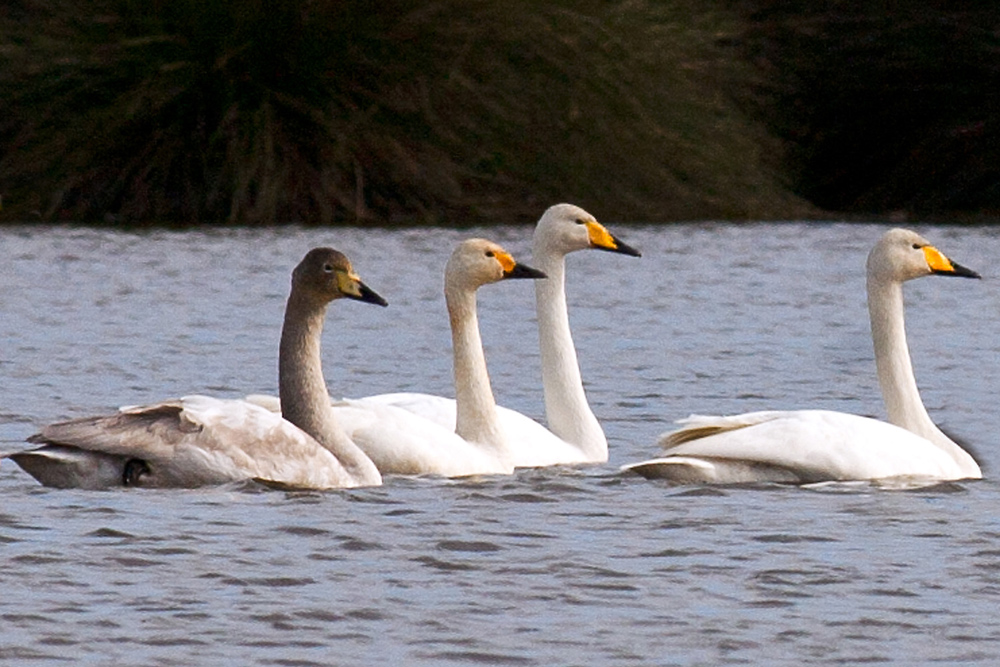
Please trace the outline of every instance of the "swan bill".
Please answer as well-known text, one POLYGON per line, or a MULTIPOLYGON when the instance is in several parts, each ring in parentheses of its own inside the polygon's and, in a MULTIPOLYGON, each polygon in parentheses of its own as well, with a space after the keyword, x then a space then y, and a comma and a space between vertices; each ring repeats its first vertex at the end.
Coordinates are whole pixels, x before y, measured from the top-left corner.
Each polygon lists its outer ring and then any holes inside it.
POLYGON ((942 253, 934 247, 929 245, 923 247, 923 251, 932 273, 939 275, 973 278, 977 279, 981 278, 980 274, 968 268, 951 261, 942 253))
POLYGON ((337 278, 339 287, 341 292, 345 297, 367 303, 378 305, 384 307, 388 305, 387 301, 373 290, 363 283, 354 273, 338 272, 337 278))
POLYGON ((359 297, 352 297, 360 301, 385 307, 389 304, 386 300, 373 290, 363 283, 358 281, 359 297))
POLYGON ((504 270, 503 279, 543 279, 547 278, 547 274, 524 264, 514 263, 509 269, 507 265, 504 265, 504 270))
POLYGON ((592 246, 596 249, 608 251, 636 257, 641 257, 641 253, 636 249, 623 242, 612 234, 602 225, 595 220, 591 220, 584 223, 587 229, 590 242, 592 246))

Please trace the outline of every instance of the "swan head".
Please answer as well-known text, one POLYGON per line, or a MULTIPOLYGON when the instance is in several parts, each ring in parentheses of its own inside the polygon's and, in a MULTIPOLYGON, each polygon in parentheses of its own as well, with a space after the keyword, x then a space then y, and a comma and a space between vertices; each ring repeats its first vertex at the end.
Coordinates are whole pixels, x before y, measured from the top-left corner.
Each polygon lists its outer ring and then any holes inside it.
POLYGON ((614 252, 637 257, 641 256, 640 252, 614 236, 588 212, 577 206, 563 203, 552 206, 547 209, 537 224, 534 234, 534 244, 536 249, 543 248, 563 255, 576 251, 590 248, 614 252))
POLYGON ((320 303, 326 303, 339 298, 347 298, 383 306, 388 304, 382 297, 365 285, 354 272, 349 260, 343 253, 328 247, 311 249, 293 271, 292 278, 292 292, 320 303))
POLYGON ((928 275, 945 275, 974 278, 980 278, 979 274, 952 261, 919 234, 909 230, 897 228, 885 233, 873 248, 868 257, 867 268, 869 277, 890 281, 900 282, 928 275))
POLYGON ((517 278, 539 279, 547 277, 544 273, 518 262, 498 244, 484 239, 468 239, 458 244, 448 261, 445 270, 445 285, 474 290, 483 285, 506 279, 517 278))

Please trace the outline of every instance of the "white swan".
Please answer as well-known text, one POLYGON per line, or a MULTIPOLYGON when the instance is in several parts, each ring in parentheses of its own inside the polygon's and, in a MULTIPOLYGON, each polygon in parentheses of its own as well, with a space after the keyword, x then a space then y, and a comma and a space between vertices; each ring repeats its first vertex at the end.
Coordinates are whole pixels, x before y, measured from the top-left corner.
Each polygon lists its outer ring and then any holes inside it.
POLYGON ((145 406, 123 408, 117 414, 79 419, 49 425, 28 440, 42 446, 8 456, 46 486, 96 488, 133 485, 149 487, 189 487, 258 478, 302 488, 333 488, 379 485, 382 478, 373 463, 348 438, 334 418, 321 368, 320 339, 328 303, 342 297, 385 306, 385 301, 359 280, 345 255, 326 247, 311 250, 294 270, 286 308, 279 353, 279 383, 285 418, 247 401, 190 396, 145 406))
MULTIPOLYGON (((590 248, 639 257, 640 253, 615 237, 589 213, 573 204, 558 204, 547 209, 536 225, 533 238, 532 266, 546 273, 548 279, 536 281, 536 304, 544 396, 548 426, 555 439, 536 421, 516 411, 497 406, 498 416, 509 437, 508 457, 516 467, 538 467, 562 464, 606 462, 608 458, 607 441, 600 424, 590 408, 584 390, 578 361, 570 329, 565 290, 565 256, 572 252, 590 248)), ((456 423, 455 399, 419 393, 392 393, 368 397, 364 400, 370 405, 379 404, 396 406, 418 414, 452 431, 456 423)), ((266 397, 251 397, 277 410, 277 403, 266 403, 266 397)))
POLYGON ((383 474, 434 474, 452 477, 479 474, 511 474, 515 468, 510 453, 513 442, 522 437, 546 444, 560 440, 535 422, 530 433, 509 431, 499 416, 488 374, 477 318, 476 291, 480 286, 509 278, 545 278, 544 273, 518 263, 497 244, 481 239, 470 239, 459 244, 449 259, 445 271, 445 296, 452 332, 456 414, 450 425, 424 415, 438 404, 436 397, 420 394, 395 394, 345 400, 334 404, 335 414, 353 440, 372 459, 383 474))
POLYGON ((904 329, 902 282, 931 274, 979 278, 977 273, 952 262, 912 230, 893 229, 882 236, 869 255, 867 265, 868 301, 877 372, 890 423, 834 411, 816 410, 754 412, 730 417, 694 416, 679 422, 683 427, 660 437, 665 456, 622 467, 650 478, 664 478, 687 482, 733 482, 770 481, 800 483, 897 478, 927 481, 981 478, 981 471, 974 459, 933 424, 922 403, 914 377, 904 329))
POLYGON ((536 304, 544 398, 548 428, 567 444, 562 447, 545 447, 523 440, 517 443, 513 454, 516 465, 526 467, 583 462, 605 462, 608 458, 607 440, 599 422, 589 406, 584 390, 577 356, 570 329, 565 290, 565 256, 570 252, 591 248, 638 257, 640 253, 615 237, 592 216, 581 208, 567 204, 559 204, 548 209, 537 224, 533 239, 532 265, 547 274, 547 280, 536 282, 536 304))

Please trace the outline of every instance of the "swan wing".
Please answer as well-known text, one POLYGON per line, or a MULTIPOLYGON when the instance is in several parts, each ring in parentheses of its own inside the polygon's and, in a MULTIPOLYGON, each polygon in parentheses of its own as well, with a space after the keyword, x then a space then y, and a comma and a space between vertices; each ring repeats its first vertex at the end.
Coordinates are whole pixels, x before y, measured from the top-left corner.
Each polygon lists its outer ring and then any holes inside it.
MULTIPOLYGON (((579 448, 559 438, 538 422, 519 412, 497 405, 497 415, 508 442, 508 454, 515 467, 540 467, 553 465, 589 462, 587 458, 579 448)), ((450 431, 454 431, 456 422, 456 403, 454 399, 422 393, 400 392, 372 396, 353 400, 354 405, 379 406, 390 406, 407 411, 430 421, 450 431)), ((343 419, 338 411, 338 419, 343 419)))
POLYGON ((374 463, 382 474, 397 474, 414 475, 427 474, 453 477, 483 474, 509 474, 514 468, 506 460, 488 451, 481 445, 467 441, 454 432, 454 407, 451 408, 450 427, 439 422, 449 420, 445 415, 449 399, 418 401, 418 394, 395 394, 345 400, 334 402, 333 407, 337 421, 353 441, 374 463), (421 412, 400 406, 408 404, 421 412))
POLYGON ((46 444, 40 447, 7 454, 4 458, 8 458, 16 462, 20 467, 45 486, 60 488, 74 488, 97 489, 123 485, 130 456, 126 457, 52 444, 46 444))
POLYGON ((411 413, 436 424, 450 431, 454 431, 456 424, 456 403, 454 399, 441 396, 414 392, 396 392, 370 396, 358 399, 345 399, 345 403, 373 408, 377 406, 391 406, 411 413))
POLYGON ((666 450, 689 441, 698 440, 722 432, 736 430, 778 419, 791 413, 785 411, 760 411, 729 416, 699 415, 695 414, 675 422, 681 426, 673 431, 668 431, 660 436, 658 443, 661 448, 666 450))
POLYGON ((248 402, 263 408, 271 412, 281 414, 281 407, 280 400, 277 396, 262 394, 251 394, 246 396, 244 400, 248 402))
POLYGON ((560 438, 538 422, 519 412, 498 406, 498 415, 509 440, 509 452, 516 467, 543 467, 555 465, 585 463, 594 462, 579 447, 560 438))
POLYGON ((336 457, 307 434, 269 410, 245 401, 216 399, 204 396, 190 396, 143 406, 129 406, 112 415, 78 419, 49 425, 29 440, 42 446, 10 456, 38 480, 49 486, 98 488, 128 484, 129 464, 143 466, 134 482, 143 486, 170 487, 193 487, 258 477, 304 488, 336 488, 356 485, 336 457))
POLYGON ((683 421, 681 428, 663 435, 660 440, 665 456, 625 467, 646 476, 684 479, 700 477, 699 481, 734 482, 770 481, 804 483, 831 480, 863 480, 909 477, 923 479, 958 479, 963 476, 954 460, 929 441, 901 428, 873 419, 834 411, 802 410, 757 412, 729 417, 693 416, 683 421))

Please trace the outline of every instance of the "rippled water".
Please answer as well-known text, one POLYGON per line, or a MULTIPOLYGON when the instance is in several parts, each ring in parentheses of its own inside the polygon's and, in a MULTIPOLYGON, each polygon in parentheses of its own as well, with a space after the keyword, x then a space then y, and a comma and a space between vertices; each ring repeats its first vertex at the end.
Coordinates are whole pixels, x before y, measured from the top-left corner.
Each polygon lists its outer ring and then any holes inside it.
MULTIPOLYGON (((862 267, 881 226, 829 224, 697 225, 614 228, 645 253, 642 259, 581 252, 569 258, 571 317, 591 402, 610 436, 611 460, 606 466, 532 471, 479 480, 391 479, 381 488, 321 493, 285 493, 249 484, 196 490, 87 492, 44 489, 8 461, 0 469, 0 664, 160 665, 501 664, 506 665, 931 664, 997 664, 1000 659, 1000 499, 996 396, 1000 393, 998 235, 992 228, 918 228, 951 257, 983 273, 984 281, 925 279, 908 284, 908 331, 925 403, 942 426, 973 444, 987 479, 903 492, 850 484, 817 489, 676 487, 619 474, 617 466, 654 454, 653 440, 674 419, 691 413, 816 406, 882 416, 868 336, 862 267)), ((456 240, 474 234, 494 237, 527 259, 531 230, 281 230, 131 234, 75 229, 0 228, 0 379, 0 449, 11 449, 45 422, 192 392, 229 396, 276 391, 276 347, 289 270, 311 245, 330 244, 348 252, 365 281, 391 301, 389 310, 337 302, 329 315, 324 354, 331 393, 358 396, 404 388, 450 394, 450 342, 440 289, 443 264, 456 240)), ((537 415, 542 411, 531 285, 516 282, 483 288, 479 306, 495 391, 503 404, 537 415)))

